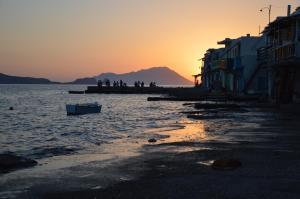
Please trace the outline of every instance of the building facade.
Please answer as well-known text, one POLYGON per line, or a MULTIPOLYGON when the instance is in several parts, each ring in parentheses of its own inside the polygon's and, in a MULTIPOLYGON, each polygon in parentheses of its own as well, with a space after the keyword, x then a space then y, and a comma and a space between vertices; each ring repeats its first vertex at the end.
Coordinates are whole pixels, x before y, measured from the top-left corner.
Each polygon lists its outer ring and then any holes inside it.
POLYGON ((284 17, 279 17, 267 26, 263 32, 264 37, 266 38, 264 47, 261 48, 258 52, 259 63, 262 69, 268 70, 268 95, 275 100, 280 103, 289 103, 296 100, 297 101, 299 100, 300 86, 300 8, 297 8, 295 12, 291 14, 288 7, 288 15, 284 17))
POLYGON ((222 90, 232 94, 239 95, 243 94, 248 81, 251 77, 255 70, 257 65, 257 49, 264 45, 264 40, 260 37, 252 37, 249 35, 235 39, 231 39, 227 38, 217 43, 224 46, 223 48, 215 49, 209 49, 206 53, 203 59, 202 75, 203 83, 205 87, 211 90, 222 90))
POLYGON ((201 67, 202 75, 202 84, 206 89, 211 90, 220 90, 222 89, 221 80, 222 79, 221 77, 219 64, 220 56, 224 49, 222 48, 218 49, 208 49, 202 59, 202 69, 201 67))
POLYGON ((234 39, 227 38, 217 43, 224 46, 222 48, 214 49, 208 49, 205 54, 202 60, 201 77, 203 87, 211 91, 223 91, 235 95, 254 94, 260 96, 265 96, 281 104, 283 103, 300 102, 300 7, 297 8, 295 12, 291 13, 291 8, 289 5, 287 16, 279 17, 267 26, 259 37, 254 37, 249 35, 234 39))

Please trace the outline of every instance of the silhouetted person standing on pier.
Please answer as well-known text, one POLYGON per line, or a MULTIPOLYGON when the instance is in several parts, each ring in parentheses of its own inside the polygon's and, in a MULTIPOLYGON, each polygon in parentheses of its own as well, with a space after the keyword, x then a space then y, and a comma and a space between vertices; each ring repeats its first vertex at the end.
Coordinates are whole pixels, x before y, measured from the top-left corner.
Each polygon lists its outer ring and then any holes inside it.
POLYGON ((106 87, 110 87, 110 80, 108 79, 106 79, 105 82, 106 87))
POLYGON ((98 87, 98 88, 102 88, 102 81, 100 80, 99 79, 97 83, 98 87))

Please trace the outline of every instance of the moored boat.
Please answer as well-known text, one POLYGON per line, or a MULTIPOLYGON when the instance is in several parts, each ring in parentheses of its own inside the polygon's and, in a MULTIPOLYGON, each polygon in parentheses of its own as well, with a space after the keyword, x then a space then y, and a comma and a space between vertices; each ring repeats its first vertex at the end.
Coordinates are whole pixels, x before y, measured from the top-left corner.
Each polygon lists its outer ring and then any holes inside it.
POLYGON ((101 111, 102 105, 100 105, 96 102, 94 103, 76 104, 67 104, 66 107, 67 115, 78 115, 94 113, 100 113, 101 111))
POLYGON ((71 91, 73 90, 69 91, 69 94, 85 94, 85 91, 71 91))

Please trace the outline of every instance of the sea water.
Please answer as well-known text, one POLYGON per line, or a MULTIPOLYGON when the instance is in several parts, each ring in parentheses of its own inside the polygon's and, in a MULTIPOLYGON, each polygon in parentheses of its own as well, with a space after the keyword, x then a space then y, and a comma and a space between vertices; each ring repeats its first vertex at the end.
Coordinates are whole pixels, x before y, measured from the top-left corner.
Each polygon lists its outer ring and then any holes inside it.
POLYGON ((151 129, 166 128, 176 126, 176 122, 180 121, 184 115, 180 113, 183 109, 182 103, 162 102, 148 102, 146 98, 150 95, 114 95, 94 94, 76 95, 68 94, 68 90, 84 90, 87 86, 77 85, 0 85, 0 153, 10 152, 27 157, 35 159, 39 159, 47 157, 65 155, 70 155, 78 153, 89 153, 93 151, 97 152, 101 151, 101 145, 106 144, 114 145, 114 142, 119 142, 122 140, 131 141, 139 139, 147 139, 152 136, 145 132, 151 129), (90 103, 97 102, 102 105, 102 110, 100 114, 91 114, 76 116, 67 116, 65 106, 69 103, 90 103), (8 109, 13 106, 13 110, 8 109))
MULTIPOLYGON (((0 175, 0 198, 13 197, 34 188, 38 190, 48 187, 58 190, 65 189, 102 187, 113 178, 125 179, 129 176, 116 175, 116 170, 110 171, 100 169, 107 168, 111 169, 116 165, 116 161, 137 156, 141 153, 143 146, 149 144, 148 139, 155 138, 158 143, 188 141, 186 142, 220 141, 224 142, 242 141, 249 132, 245 130, 259 125, 268 119, 267 113, 256 111, 247 111, 239 113, 233 112, 220 112, 224 117, 208 120, 198 120, 188 119, 184 111, 195 111, 192 105, 183 105, 187 102, 170 102, 162 101, 148 102, 146 98, 151 95, 143 95, 69 94, 68 90, 83 90, 87 87, 83 85, 0 85, 0 153, 11 153, 36 160, 39 164, 34 167, 23 169, 0 175), (67 116, 65 105, 69 103, 91 103, 96 102, 102 105, 101 113, 76 116, 67 116)), ((177 147, 178 152, 197 149, 195 147, 187 148, 177 147)), ((156 148, 161 151, 166 149, 156 148)), ((252 140, 256 136, 251 136, 252 140)))

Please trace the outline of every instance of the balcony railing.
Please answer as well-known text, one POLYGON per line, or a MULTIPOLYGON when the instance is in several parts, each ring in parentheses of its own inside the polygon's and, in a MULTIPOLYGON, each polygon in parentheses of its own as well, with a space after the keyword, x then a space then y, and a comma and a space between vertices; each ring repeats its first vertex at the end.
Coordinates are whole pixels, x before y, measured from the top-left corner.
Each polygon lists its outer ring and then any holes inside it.
POLYGON ((275 61, 277 62, 284 61, 290 58, 293 58, 295 55, 295 44, 291 44, 287 45, 284 45, 275 49, 275 61))
POLYGON ((216 70, 221 69, 230 71, 240 69, 242 68, 241 58, 239 57, 235 57, 237 58, 228 58, 220 59, 212 61, 210 66, 211 70, 216 70))
POLYGON ((226 69, 227 63, 225 59, 220 59, 212 61, 211 66, 212 70, 221 69, 226 69))
POLYGON ((295 50, 295 43, 290 43, 284 45, 273 47, 275 46, 270 46, 262 47, 257 50, 257 60, 259 65, 272 65, 280 63, 296 57, 295 50))

